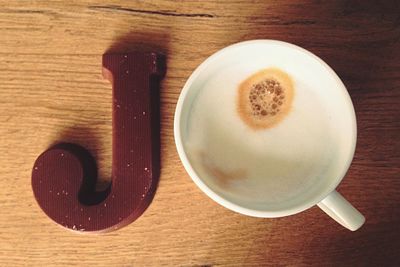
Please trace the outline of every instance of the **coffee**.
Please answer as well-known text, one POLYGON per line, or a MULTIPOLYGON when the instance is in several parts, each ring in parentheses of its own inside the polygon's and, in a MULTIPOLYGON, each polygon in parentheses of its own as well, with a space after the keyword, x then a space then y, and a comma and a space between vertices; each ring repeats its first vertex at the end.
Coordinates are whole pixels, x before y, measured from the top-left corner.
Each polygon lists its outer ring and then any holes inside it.
POLYGON ((274 40, 253 40, 232 45, 217 52, 202 63, 192 74, 183 88, 177 104, 174 121, 174 135, 178 153, 188 174, 200 189, 212 199, 226 208, 245 215, 269 218, 288 216, 317 205, 330 216, 345 227, 354 231, 364 223, 365 218, 335 190, 349 168, 355 149, 357 129, 353 105, 344 85, 330 67, 319 58, 308 51, 294 45, 274 40))

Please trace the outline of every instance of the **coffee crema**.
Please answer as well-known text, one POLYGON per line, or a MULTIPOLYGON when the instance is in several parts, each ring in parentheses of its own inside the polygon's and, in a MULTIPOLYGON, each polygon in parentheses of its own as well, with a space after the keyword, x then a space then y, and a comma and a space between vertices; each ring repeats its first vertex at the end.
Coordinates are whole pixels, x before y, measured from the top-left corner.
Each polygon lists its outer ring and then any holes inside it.
POLYGON ((294 92, 292 80, 288 74, 276 68, 267 68, 269 69, 262 70, 249 77, 240 84, 238 88, 237 109, 240 117, 245 124, 256 130, 266 129, 271 127, 283 120, 290 110, 294 92))

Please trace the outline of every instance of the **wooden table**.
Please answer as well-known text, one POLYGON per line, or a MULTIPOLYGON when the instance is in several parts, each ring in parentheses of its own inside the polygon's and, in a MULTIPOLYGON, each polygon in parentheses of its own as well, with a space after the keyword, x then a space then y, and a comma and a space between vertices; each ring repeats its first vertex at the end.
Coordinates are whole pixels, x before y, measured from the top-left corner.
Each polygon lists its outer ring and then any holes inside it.
POLYGON ((400 8, 397 1, 381 1, 385 3, 314 1, 187 1, 179 3, 171 0, 150 1, 11 1, 0 0, 0 266, 91 266, 261 266, 265 265, 364 266, 400 266, 400 260, 400 51, 400 8), (354 102, 358 121, 358 143, 354 161, 339 189, 367 218, 366 224, 357 232, 351 232, 340 226, 315 207, 298 215, 277 219, 265 219, 246 217, 232 212, 218 205, 204 195, 188 177, 177 155, 173 137, 173 118, 175 106, 183 84, 193 70, 212 53, 232 43, 257 38, 279 39, 305 47, 324 59, 342 78, 354 102), (34 199, 30 184, 31 172, 35 158, 54 142, 62 140, 83 144, 97 157, 103 182, 111 175, 111 85, 101 77, 101 54, 117 41, 123 46, 155 49, 168 55, 168 72, 162 84, 162 169, 159 187, 153 202, 145 214, 132 224, 118 231, 103 235, 78 235, 62 229, 45 216, 34 199))

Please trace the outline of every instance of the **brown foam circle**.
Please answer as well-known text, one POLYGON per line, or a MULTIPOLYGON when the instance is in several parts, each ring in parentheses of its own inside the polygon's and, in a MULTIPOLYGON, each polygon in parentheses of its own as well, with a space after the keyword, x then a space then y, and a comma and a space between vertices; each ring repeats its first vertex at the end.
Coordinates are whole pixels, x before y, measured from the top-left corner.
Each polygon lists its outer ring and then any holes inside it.
POLYGON ((160 153, 159 82, 165 74, 165 58, 159 54, 134 52, 123 54, 103 54, 103 76, 111 81, 113 88, 113 135, 112 182, 109 188, 102 192, 96 192, 95 187, 97 176, 97 170, 95 161, 88 151, 79 145, 66 143, 61 143, 50 148, 44 152, 37 158, 32 171, 32 186, 35 198, 42 209, 51 219, 62 226, 72 230, 83 232, 105 232, 115 230, 132 222, 142 214, 151 202, 157 186, 160 172, 160 153))
POLYGON ((290 110, 294 92, 292 80, 288 74, 276 68, 270 68, 258 72, 250 76, 239 85, 238 92, 237 108, 240 118, 251 128, 256 130, 269 128, 272 127, 284 119, 290 110))

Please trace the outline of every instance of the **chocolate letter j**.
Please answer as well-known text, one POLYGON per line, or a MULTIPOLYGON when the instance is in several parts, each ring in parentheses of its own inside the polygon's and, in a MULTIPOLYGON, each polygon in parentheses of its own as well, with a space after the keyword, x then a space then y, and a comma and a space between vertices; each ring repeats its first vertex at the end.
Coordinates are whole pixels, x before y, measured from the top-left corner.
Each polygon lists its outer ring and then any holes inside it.
POLYGON ((32 186, 35 198, 42 209, 51 219, 62 226, 72 230, 84 232, 105 232, 115 230, 132 222, 142 214, 150 203, 154 195, 158 182, 160 170, 160 121, 159 98, 159 83, 165 73, 165 58, 155 53, 144 53, 135 52, 123 54, 103 54, 103 76, 112 83, 113 91, 113 115, 112 182, 108 189, 102 192, 97 192, 95 188, 97 177, 97 169, 95 161, 88 151, 79 145, 67 143, 60 143, 48 149, 37 158, 32 171, 32 186))

